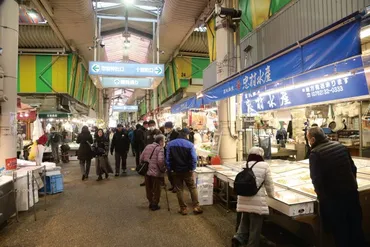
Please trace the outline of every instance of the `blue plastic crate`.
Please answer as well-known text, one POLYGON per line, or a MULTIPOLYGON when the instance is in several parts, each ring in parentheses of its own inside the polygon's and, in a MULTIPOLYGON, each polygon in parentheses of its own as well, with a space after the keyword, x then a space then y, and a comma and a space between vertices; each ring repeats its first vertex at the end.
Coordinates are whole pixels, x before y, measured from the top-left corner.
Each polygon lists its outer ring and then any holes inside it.
POLYGON ((38 191, 44 193, 44 188, 46 187, 46 190, 47 194, 53 194, 60 193, 64 191, 64 188, 63 175, 60 174, 60 175, 47 176, 46 179, 46 186, 43 188, 38 191))

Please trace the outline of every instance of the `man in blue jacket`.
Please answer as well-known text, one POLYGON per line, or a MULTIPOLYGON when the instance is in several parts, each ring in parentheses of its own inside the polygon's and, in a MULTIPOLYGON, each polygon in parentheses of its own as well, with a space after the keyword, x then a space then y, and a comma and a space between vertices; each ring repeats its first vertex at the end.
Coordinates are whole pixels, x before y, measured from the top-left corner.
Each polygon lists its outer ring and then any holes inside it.
POLYGON ((200 206, 199 207, 198 195, 195 183, 193 176, 193 171, 196 169, 197 159, 196 151, 194 146, 188 139, 190 132, 188 129, 184 128, 179 134, 178 138, 174 140, 169 142, 167 146, 166 158, 166 162, 167 168, 169 172, 173 173, 174 177, 174 182, 176 187, 178 200, 180 208, 179 213, 183 215, 188 215, 187 206, 183 198, 184 182, 188 188, 190 192, 193 204, 194 209, 193 210, 195 214, 199 214, 203 212, 200 206))

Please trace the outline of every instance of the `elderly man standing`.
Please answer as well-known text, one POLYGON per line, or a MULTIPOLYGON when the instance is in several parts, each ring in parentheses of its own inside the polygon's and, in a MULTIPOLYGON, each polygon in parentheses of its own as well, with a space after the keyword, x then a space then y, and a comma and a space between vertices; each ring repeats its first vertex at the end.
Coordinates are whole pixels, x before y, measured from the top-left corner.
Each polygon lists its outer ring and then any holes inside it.
POLYGON ((333 234, 336 246, 341 247, 345 247, 356 246, 360 247, 365 246, 364 234, 362 227, 362 210, 360 205, 359 196, 357 189, 356 174, 357 170, 347 148, 338 142, 329 141, 326 137, 322 129, 318 127, 308 129, 307 138, 312 149, 309 157, 311 178, 319 201, 321 219, 325 230, 333 234))
POLYGON ((176 186, 176 190, 179 204, 180 208, 179 213, 183 215, 187 215, 188 213, 187 206, 184 200, 183 192, 184 190, 184 182, 188 188, 191 195, 192 200, 193 204, 193 210, 195 214, 199 214, 203 212, 199 204, 198 198, 198 194, 197 190, 193 176, 193 172, 196 168, 197 160, 196 152, 194 146, 188 139, 190 132, 188 129, 183 129, 180 133, 178 138, 172 141, 167 144, 166 159, 166 163, 168 171, 173 172, 174 185, 176 186))

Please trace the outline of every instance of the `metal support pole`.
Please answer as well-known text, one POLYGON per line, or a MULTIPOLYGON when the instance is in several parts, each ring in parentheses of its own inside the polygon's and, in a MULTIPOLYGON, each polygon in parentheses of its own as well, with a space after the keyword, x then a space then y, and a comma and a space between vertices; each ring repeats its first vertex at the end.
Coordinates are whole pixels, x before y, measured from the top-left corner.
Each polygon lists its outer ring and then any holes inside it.
POLYGON ((36 204, 34 184, 35 182, 34 171, 30 171, 32 172, 32 188, 33 204, 34 220, 37 221, 36 210, 36 204))
POLYGON ((44 209, 46 212, 47 208, 47 197, 46 199, 47 195, 47 191, 46 178, 46 165, 44 165, 44 179, 43 177, 44 183, 44 198, 45 196, 44 200, 45 204, 44 206, 46 207, 44 209))
MULTIPOLYGON (((101 40, 102 43, 101 31, 101 27, 102 23, 101 18, 98 18, 98 39, 101 40)), ((101 49, 98 49, 98 54, 97 58, 99 62, 101 59, 101 49)))
POLYGON ((94 36, 93 45, 94 57, 94 61, 97 61, 97 49, 98 41, 97 43, 98 36, 97 19, 97 8, 98 2, 99 1, 95 0, 95 6, 94 13, 95 11, 94 22, 94 36))
POLYGON ((29 182, 30 184, 29 172, 27 172, 27 194, 28 206, 28 210, 30 206, 30 201, 29 197, 30 199, 30 193, 29 195, 30 191, 29 193, 30 186, 29 182))
POLYGON ((160 30, 160 18, 159 7, 157 10, 157 30, 156 37, 157 43, 156 41, 157 51, 157 64, 161 63, 160 62, 160 53, 159 46, 160 38, 159 40, 160 36, 159 38, 160 32, 159 34, 160 30))
POLYGON ((17 175, 16 177, 16 172, 11 173, 13 174, 13 184, 14 192, 14 196, 16 211, 16 219, 18 223, 19 221, 18 207, 17 200, 17 196, 18 190, 16 188, 16 179, 17 175))
POLYGON ((360 143, 359 156, 362 157, 363 157, 363 132, 362 125, 363 105, 363 101, 360 101, 360 105, 359 118, 359 129, 360 143))
POLYGON ((156 47, 156 41, 155 43, 156 37, 156 26, 154 22, 153 25, 153 32, 152 47, 152 60, 153 64, 154 64, 156 60, 156 55, 155 57, 156 51, 155 53, 156 47))

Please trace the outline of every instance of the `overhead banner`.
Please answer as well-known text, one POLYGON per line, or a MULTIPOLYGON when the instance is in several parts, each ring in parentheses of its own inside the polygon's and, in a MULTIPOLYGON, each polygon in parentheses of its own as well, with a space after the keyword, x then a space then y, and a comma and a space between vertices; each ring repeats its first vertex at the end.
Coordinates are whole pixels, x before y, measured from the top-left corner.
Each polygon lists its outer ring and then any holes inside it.
POLYGON ((175 114, 187 111, 192 109, 196 109, 201 107, 203 103, 202 100, 203 99, 197 99, 197 97, 195 96, 189 98, 184 101, 180 102, 176 104, 171 107, 171 113, 174 114, 175 114))
POLYGON ((243 103, 242 108, 243 114, 252 114, 257 112, 280 109, 330 101, 369 95, 369 91, 360 55, 356 58, 352 58, 335 65, 327 66, 327 67, 288 79, 276 84, 272 87, 253 90, 243 94, 243 103))
POLYGON ((152 79, 148 78, 123 78, 107 77, 103 77, 101 80, 102 87, 105 88, 131 88, 135 89, 137 88, 146 89, 151 88, 152 84, 152 79))
POLYGON ((204 93, 204 103, 207 104, 237 95, 244 92, 262 87, 290 77, 292 77, 311 70, 317 68, 343 60, 347 58, 361 54, 361 44, 359 35, 360 25, 360 20, 352 18, 350 22, 335 30, 304 45, 296 48, 270 61, 263 62, 258 66, 253 69, 248 69, 217 86, 209 90, 204 93))
POLYGON ((89 74, 92 75, 110 76, 115 77, 164 77, 164 64, 146 64, 124 63, 98 62, 89 61, 89 74))
POLYGON ((116 112, 137 112, 138 110, 138 106, 136 105, 126 105, 122 106, 112 106, 112 110, 116 112))

